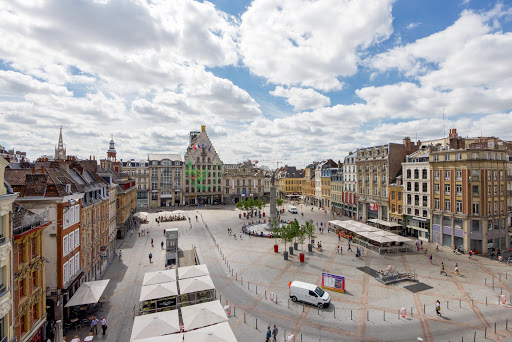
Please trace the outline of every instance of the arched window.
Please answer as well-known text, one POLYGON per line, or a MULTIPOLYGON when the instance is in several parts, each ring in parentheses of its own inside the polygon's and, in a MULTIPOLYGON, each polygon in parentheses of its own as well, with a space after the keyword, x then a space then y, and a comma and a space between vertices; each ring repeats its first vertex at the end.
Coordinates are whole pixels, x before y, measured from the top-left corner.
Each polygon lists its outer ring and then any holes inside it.
POLYGON ((209 156, 208 158, 208 163, 212 162, 211 161, 211 158, 209 156))
POLYGON ((200 157, 197 157, 197 163, 200 163, 200 157))

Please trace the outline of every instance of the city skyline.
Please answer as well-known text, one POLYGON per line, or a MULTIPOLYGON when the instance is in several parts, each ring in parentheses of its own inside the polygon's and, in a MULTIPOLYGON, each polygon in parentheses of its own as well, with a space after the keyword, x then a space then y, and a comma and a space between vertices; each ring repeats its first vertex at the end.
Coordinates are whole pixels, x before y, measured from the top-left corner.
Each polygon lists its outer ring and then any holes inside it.
POLYGON ((512 97, 510 93, 512 66, 508 61, 512 46, 511 7, 501 2, 461 1, 451 3, 411 1, 279 1, 263 0, 232 2, 221 0, 200 3, 189 0, 177 2, 138 2, 94 1, 63 4, 56 1, 43 1, 33 5, 10 1, 0 10, 2 35, 0 39, 0 144, 26 152, 31 160, 53 152, 61 124, 68 154, 87 159, 91 155, 104 158, 112 134, 121 159, 146 160, 149 153, 186 153, 188 134, 204 125, 224 163, 234 163, 246 160, 282 160, 302 168, 313 160, 340 159, 360 147, 401 141, 404 136, 424 141, 446 136, 449 128, 456 128, 462 136, 495 136, 512 141, 508 128, 512 119, 512 97))

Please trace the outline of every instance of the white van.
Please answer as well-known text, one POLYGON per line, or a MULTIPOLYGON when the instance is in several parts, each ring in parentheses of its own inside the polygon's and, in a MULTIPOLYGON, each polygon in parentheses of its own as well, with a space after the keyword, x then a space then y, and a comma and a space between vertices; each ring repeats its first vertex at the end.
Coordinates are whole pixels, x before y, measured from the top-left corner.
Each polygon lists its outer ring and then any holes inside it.
POLYGON ((289 206, 288 209, 289 212, 293 214, 297 214, 298 212, 297 208, 294 206, 289 206))
POLYGON ((331 300, 329 294, 322 289, 317 286, 313 284, 297 281, 293 281, 290 286, 289 295, 293 302, 300 301, 311 304, 317 306, 321 308, 329 306, 331 300))

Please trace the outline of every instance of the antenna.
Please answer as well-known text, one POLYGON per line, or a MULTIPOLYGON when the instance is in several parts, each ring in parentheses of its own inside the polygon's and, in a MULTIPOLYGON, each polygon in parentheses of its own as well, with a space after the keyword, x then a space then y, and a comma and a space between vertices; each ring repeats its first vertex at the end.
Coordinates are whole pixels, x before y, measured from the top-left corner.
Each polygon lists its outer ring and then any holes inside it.
POLYGON ((443 135, 444 139, 446 137, 445 128, 446 124, 445 123, 445 109, 443 106, 443 114, 442 112, 443 120, 443 135))

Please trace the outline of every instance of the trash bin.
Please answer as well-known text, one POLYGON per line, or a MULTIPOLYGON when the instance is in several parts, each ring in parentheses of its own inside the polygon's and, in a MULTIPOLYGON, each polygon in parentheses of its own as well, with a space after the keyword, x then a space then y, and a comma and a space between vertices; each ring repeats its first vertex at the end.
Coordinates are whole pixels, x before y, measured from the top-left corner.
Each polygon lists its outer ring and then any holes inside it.
POLYGON ((274 252, 277 253, 278 253, 278 245, 274 245, 274 252))
POLYGON ((304 262, 305 258, 303 253, 300 253, 299 257, 300 255, 300 262, 304 262))

